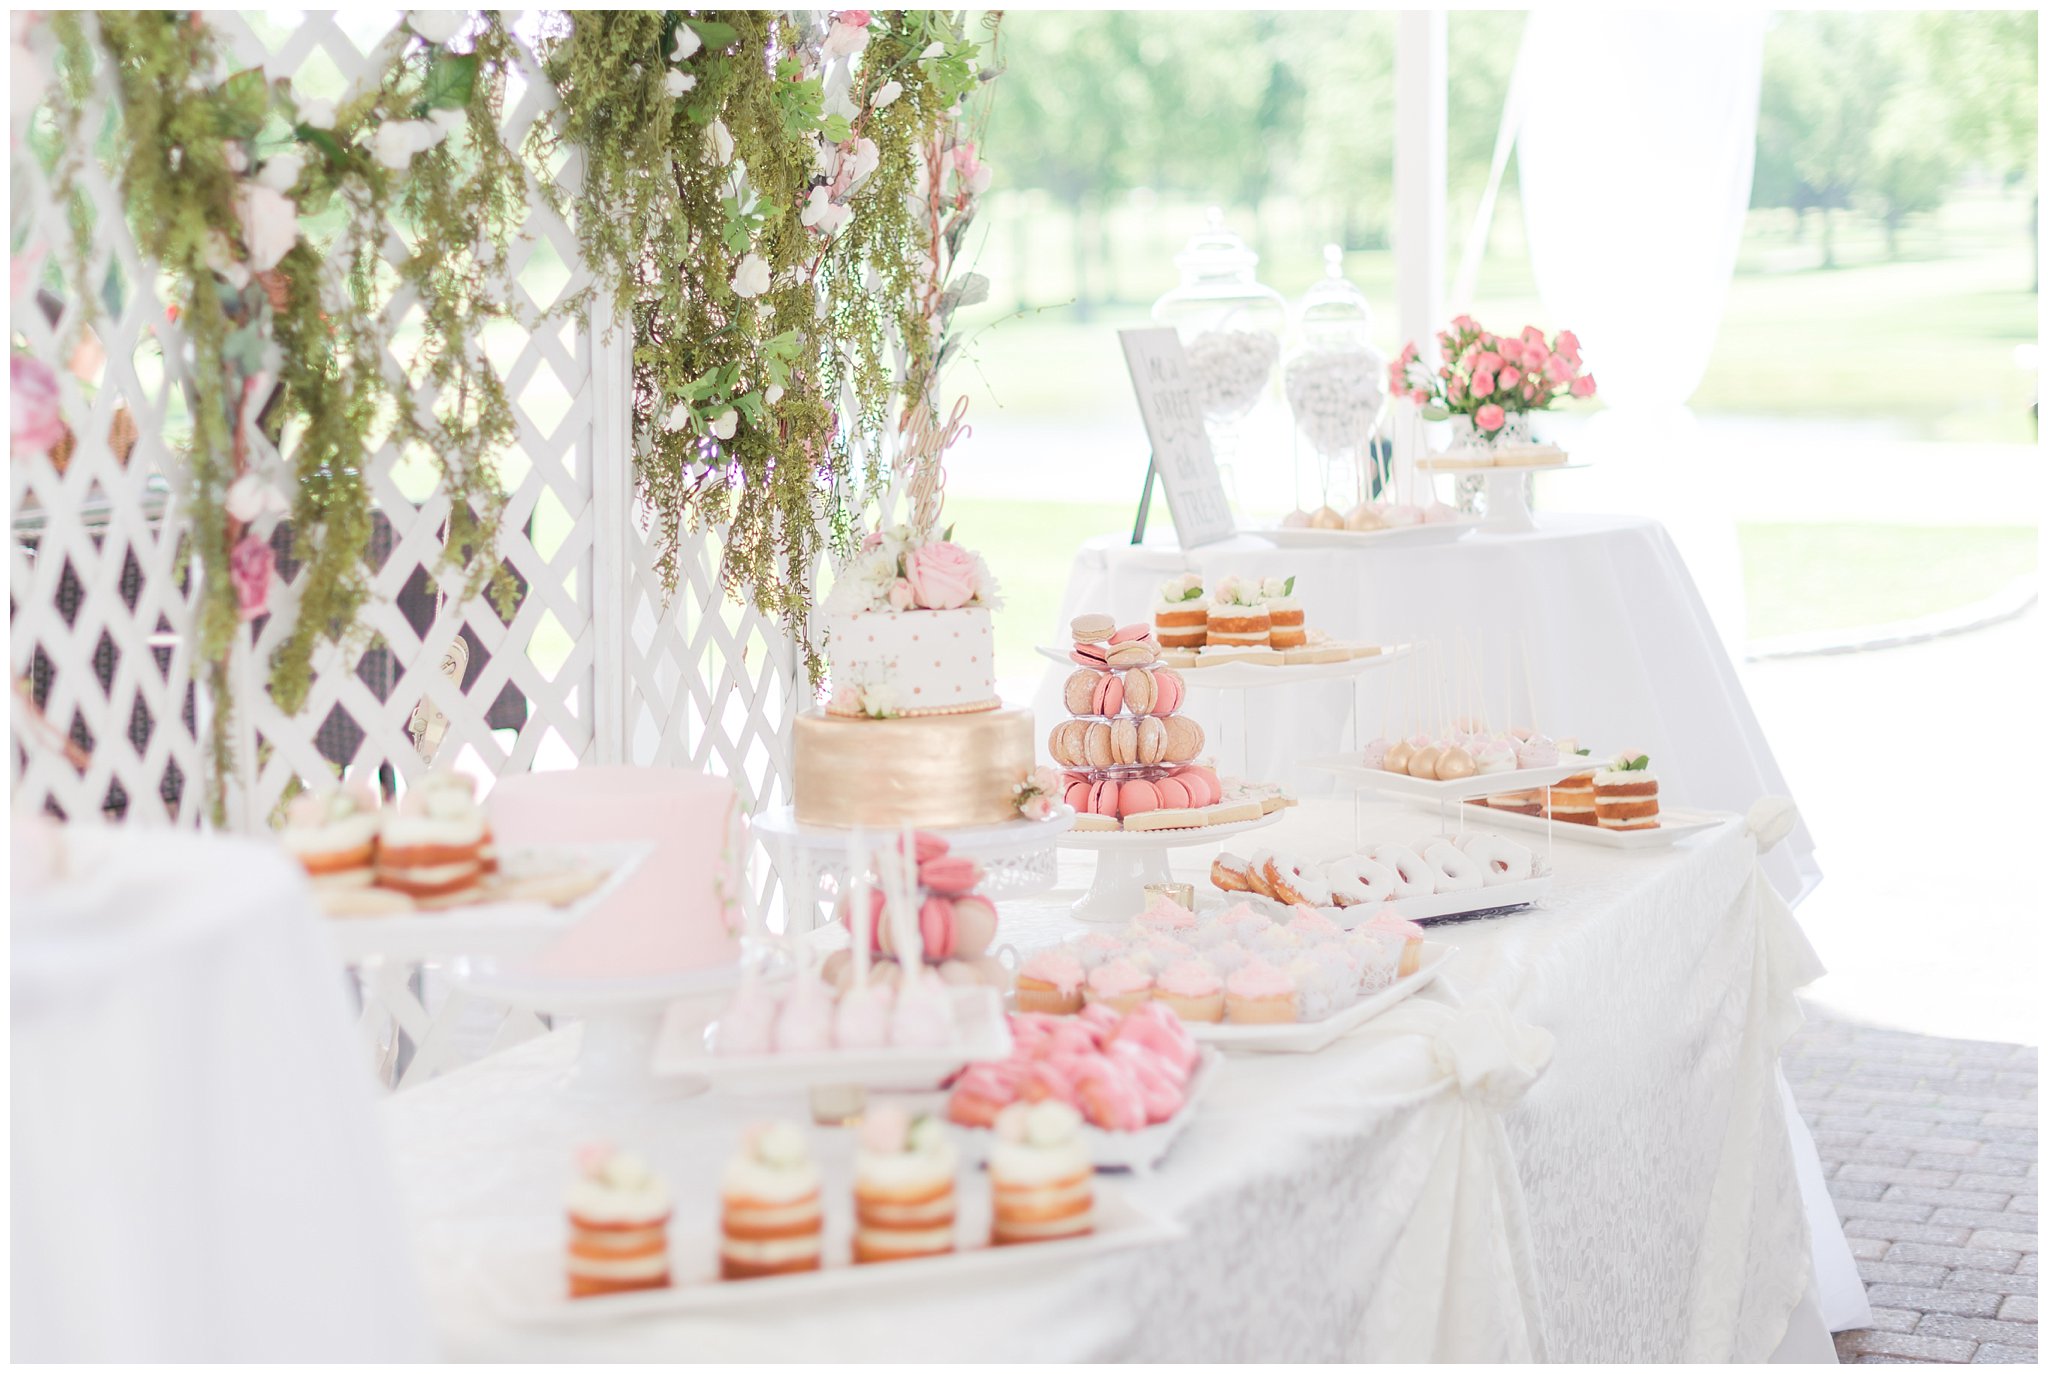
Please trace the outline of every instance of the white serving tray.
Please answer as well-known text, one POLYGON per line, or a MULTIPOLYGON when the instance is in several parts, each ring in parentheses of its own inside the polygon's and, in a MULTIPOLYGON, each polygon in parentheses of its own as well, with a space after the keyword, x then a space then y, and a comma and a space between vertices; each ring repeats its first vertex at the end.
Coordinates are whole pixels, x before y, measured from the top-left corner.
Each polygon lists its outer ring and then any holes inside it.
POLYGON ((1633 850, 1668 848, 1684 838, 1741 818, 1734 813, 1660 807, 1660 824, 1657 828, 1620 831, 1496 810, 1489 807, 1460 803, 1462 829, 1496 828, 1612 849, 1633 850))
POLYGON ((1399 544, 1411 546, 1454 542, 1479 527, 1477 517, 1453 522, 1415 525, 1371 531, 1329 530, 1277 527, 1247 531, 1269 540, 1278 547, 1289 548, 1351 547, 1362 548, 1399 544))
POLYGON ((1317 1053, 1435 981, 1444 965, 1455 953, 1457 947, 1425 941, 1417 972, 1321 1021, 1266 1025, 1237 1025, 1229 1023, 1190 1023, 1188 1029, 1198 1042, 1228 1050, 1262 1052, 1317 1053))
POLYGON ((705 1040, 715 1041, 715 1022, 703 1037, 697 1034, 700 1015, 685 1007, 672 1008, 663 1018, 652 1059, 652 1072, 657 1076, 683 1076, 702 1080, 723 1091, 742 1095, 796 1091, 826 1085, 860 1085, 879 1090, 919 1090, 932 1088, 970 1062, 1005 1059, 1014 1049, 999 991, 990 986, 954 987, 955 1042, 944 1047, 885 1047, 869 1050, 833 1049, 804 1054, 718 1055, 705 1040))
POLYGON ((1111 852, 1138 852, 1167 848, 1188 847, 1216 842, 1274 824, 1291 808, 1283 807, 1258 818, 1218 825, 1162 830, 1132 831, 1070 830, 1056 838, 1057 846, 1064 848, 1111 852))
MULTIPOLYGON (((476 1277, 491 1306, 502 1319, 518 1324, 573 1325, 674 1314, 744 1314, 751 1320, 773 1319, 774 1310, 794 1311, 837 1298, 887 1301, 891 1295, 918 1295, 950 1281, 972 1282, 983 1288, 1011 1284, 1044 1269, 1067 1271, 1095 1256, 1180 1239, 1185 1228, 1150 1212, 1099 1180, 1095 1187, 1093 1233, 1073 1239, 996 1247, 989 1245, 990 1190, 980 1170, 964 1169, 958 1182, 956 1238, 961 1248, 947 1255, 863 1265, 850 1263, 851 1186, 828 1177, 825 1186, 825 1267, 807 1273, 725 1282, 717 1278, 716 1225, 693 1232, 670 1223, 672 1287, 596 1298, 568 1298, 562 1246, 485 1254, 475 1258, 476 1277)), ((712 1188, 715 1174, 706 1173, 701 1186, 712 1188)))
MULTIPOLYGON (((1285 664, 1232 663, 1203 667, 1180 667, 1164 664, 1148 665, 1155 667, 1171 667, 1188 686, 1232 690, 1288 686, 1302 683, 1348 679, 1401 658, 1410 650, 1406 645, 1376 646, 1374 652, 1356 658, 1329 663, 1285 664)), ((1036 651, 1054 662, 1075 666, 1065 651, 1041 644, 1036 651)))
MULTIPOLYGON (((1012 857, 1050 847, 1056 838, 1071 827, 1076 816, 1072 808, 1059 804, 1052 816, 1040 822, 1023 819, 973 827, 917 827, 921 832, 942 836, 949 844, 949 853, 978 859, 1012 857)), ((853 829, 798 823, 792 805, 784 804, 753 816, 748 823, 753 833, 767 840, 783 841, 811 850, 828 850, 842 857, 852 839, 853 829)), ((893 839, 893 831, 878 826, 869 831, 870 842, 878 848, 893 839)))
MULTIPOLYGON (((1545 895, 1552 882, 1552 874, 1542 874, 1520 882, 1498 884, 1478 889, 1391 900, 1374 906, 1320 907, 1315 910, 1348 931, 1383 913, 1424 925, 1432 921, 1517 910, 1528 906, 1545 895)), ((1224 893, 1227 899, 1243 898, 1264 915, 1284 923, 1293 909, 1255 893, 1224 893)))
MULTIPOLYGON (((1111 1131, 1085 1124, 1082 1131, 1097 1170, 1147 1171, 1159 1164, 1187 1128, 1201 1099, 1208 1093, 1221 1069, 1223 1056, 1214 1048, 1205 1047, 1188 1086, 1182 1108, 1169 1120, 1134 1131, 1111 1131)), ((963 1157, 978 1163, 985 1163, 991 1131, 954 1126, 955 1140, 961 1142, 963 1157)), ((926 1109, 943 1116, 944 1101, 941 1097, 926 1109)))
POLYGON ((397 961, 515 954, 531 950, 577 923, 616 892, 654 849, 645 842, 509 846, 501 850, 500 864, 513 871, 526 861, 543 865, 572 859, 611 869, 602 883, 565 908, 534 901, 489 902, 432 910, 416 910, 387 915, 327 917, 323 923, 338 958, 351 965, 378 958, 397 961))
POLYGON ((1422 779, 1365 766, 1351 756, 1333 756, 1301 760, 1302 766, 1330 773, 1359 789, 1426 801, 1449 802, 1472 796, 1537 789, 1574 775, 1603 766, 1582 755, 1573 762, 1542 768, 1520 769, 1453 780, 1422 779))

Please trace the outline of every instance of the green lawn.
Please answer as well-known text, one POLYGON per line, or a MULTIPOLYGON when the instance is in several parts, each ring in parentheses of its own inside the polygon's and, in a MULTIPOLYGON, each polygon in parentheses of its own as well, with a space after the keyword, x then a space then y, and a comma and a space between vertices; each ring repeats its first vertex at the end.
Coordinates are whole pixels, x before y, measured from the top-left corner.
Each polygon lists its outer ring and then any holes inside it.
POLYGON ((1963 606, 1991 595, 2037 567, 2039 530, 2030 526, 1955 528, 1859 524, 1744 524, 1739 529, 1744 565, 1751 639, 1902 621, 1963 606))

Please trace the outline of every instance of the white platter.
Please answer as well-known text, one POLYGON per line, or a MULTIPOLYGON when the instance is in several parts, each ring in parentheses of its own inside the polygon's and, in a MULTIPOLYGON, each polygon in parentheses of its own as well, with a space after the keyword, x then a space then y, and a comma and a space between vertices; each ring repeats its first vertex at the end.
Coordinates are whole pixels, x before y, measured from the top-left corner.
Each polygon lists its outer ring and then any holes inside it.
MULTIPOLYGON (((1232 690, 1278 687, 1310 682, 1348 679, 1394 661, 1409 653, 1409 645, 1375 646, 1376 651, 1356 658, 1328 663, 1282 664, 1230 663, 1204 667, 1178 667, 1166 664, 1150 665, 1171 667, 1188 686, 1232 690)), ((1035 651, 1053 662, 1076 667, 1067 653, 1052 646, 1038 645, 1035 651)))
MULTIPOLYGON (((670 1222, 672 1288, 576 1300, 567 1297, 562 1246, 489 1253, 475 1258, 475 1277, 499 1317, 517 1324, 589 1324, 667 1314, 747 1314, 753 1320, 773 1320, 774 1310, 793 1311, 834 1299, 887 1300, 890 1294, 919 1295, 947 1282, 970 1282, 987 1290, 1048 1269, 1067 1271, 1095 1256, 1180 1239, 1185 1229, 1146 1210, 1099 1180, 1095 1189, 1093 1233, 1073 1239, 996 1247, 988 1245, 989 1189, 981 1171, 969 1169, 958 1179, 956 1235, 963 1247, 950 1255, 863 1265, 850 1263, 850 1187, 828 1177, 825 1187, 825 1268, 812 1272, 740 1281, 718 1280, 714 1222, 700 1230, 670 1222)), ((708 1172, 702 1186, 713 1188, 708 1172)))
POLYGON ((1456 947, 1425 941, 1417 972, 1321 1021, 1266 1025, 1235 1025, 1228 1023, 1190 1023, 1189 1030, 1198 1042, 1228 1050, 1259 1052, 1317 1053, 1435 981, 1444 965, 1456 952, 1456 947))
MULTIPOLYGON (((1075 813, 1071 807, 1059 806, 1052 817, 1039 822, 1024 819, 977 827, 917 827, 947 840, 950 853, 977 858, 1008 857, 1047 847, 1074 824, 1075 813)), ((792 805, 781 805, 750 818, 750 829, 767 838, 791 842, 810 848, 836 851, 842 858, 854 832, 850 829, 797 823, 792 805)), ((869 828, 868 843, 878 847, 893 838, 886 828, 869 828)))
POLYGON ((1216 842, 1275 824, 1291 808, 1284 807, 1257 818, 1217 825, 1161 830, 1136 831, 1070 830, 1058 837, 1056 843, 1062 848, 1128 853, 1168 848, 1189 847, 1216 842))
MULTIPOLYGON (((1223 1056, 1214 1048, 1205 1047, 1189 1084, 1182 1107, 1170 1120, 1135 1131, 1111 1131, 1084 1124, 1083 1131, 1091 1157, 1098 1170, 1146 1171, 1156 1166, 1185 1132, 1202 1098, 1207 1094, 1221 1070, 1223 1056)), ((961 1143, 963 1157, 978 1163, 985 1162, 990 1130, 955 1127, 955 1140, 961 1143)), ((927 1109, 943 1116, 945 1098, 937 1096, 927 1109)))
POLYGON ((1005 1059, 1014 1049, 999 991, 988 986, 954 987, 954 1016, 959 1035, 952 1044, 940 1047, 885 1047, 869 1050, 832 1049, 802 1054, 718 1055, 697 1032, 703 1022, 684 1008, 672 1009, 663 1020, 651 1061, 654 1075, 698 1078, 721 1090, 737 1094, 777 1093, 830 1085, 860 1085, 879 1090, 918 1090, 931 1088, 970 1062, 1005 1059))
MULTIPOLYGON (((1374 906, 1322 907, 1315 910, 1348 931, 1382 913, 1421 924, 1461 917, 1475 917, 1525 908, 1541 898, 1552 884, 1552 874, 1542 874, 1520 882, 1498 884, 1478 889, 1391 900, 1374 906)), ((1227 892, 1225 899, 1246 899, 1253 908, 1272 919, 1284 922, 1292 910, 1283 904, 1255 893, 1227 892)))
POLYGON ((510 955, 531 950, 575 924, 615 893, 654 849, 648 842, 519 846, 502 851, 499 862, 510 872, 529 862, 541 868, 573 861, 609 868, 609 873, 597 887, 563 908, 535 901, 492 902, 434 910, 415 910, 388 915, 328 917, 324 924, 337 957, 350 965, 377 958, 403 962, 462 956, 510 955))
POLYGON ((1247 531, 1283 548, 1366 548, 1393 545, 1414 546, 1454 542, 1479 527, 1478 519, 1473 518, 1454 522, 1415 525, 1371 531, 1327 530, 1279 527, 1247 531))
POLYGON ((1542 788, 1580 772, 1586 772, 1604 766, 1585 756, 1549 767, 1520 769, 1453 780, 1422 779, 1365 766, 1354 756, 1334 756, 1301 760, 1302 766, 1334 775, 1360 789, 1426 801, 1449 802, 1468 797, 1542 788))
POLYGON ((1554 822, 1543 817, 1496 810, 1489 807, 1460 803, 1462 829, 1491 827, 1611 849, 1630 850, 1668 848, 1682 839, 1740 818, 1733 813, 1660 807, 1660 824, 1656 828, 1621 831, 1568 822, 1554 822))

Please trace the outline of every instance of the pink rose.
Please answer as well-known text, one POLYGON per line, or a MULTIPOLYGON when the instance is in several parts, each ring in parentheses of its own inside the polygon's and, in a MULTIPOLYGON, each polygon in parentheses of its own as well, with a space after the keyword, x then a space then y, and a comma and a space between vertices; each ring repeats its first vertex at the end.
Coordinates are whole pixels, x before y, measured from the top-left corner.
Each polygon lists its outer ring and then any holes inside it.
POLYGON ((1470 391, 1471 395, 1482 398, 1492 395, 1495 389, 1495 377, 1491 372, 1481 371, 1473 376, 1470 391))
POLYGON ((1569 360, 1562 353, 1554 353, 1548 359, 1544 368, 1545 377, 1553 384, 1567 384, 1573 379, 1573 368, 1569 360))
POLYGON ((892 583, 887 593, 887 598, 891 608, 899 612, 913 609, 916 603, 916 597, 911 584, 907 579, 899 578, 892 583))
POLYGON ((1523 353, 1522 366, 1529 371, 1538 371, 1544 367, 1551 355, 1550 351, 1541 343, 1526 346, 1523 353))
POLYGON ((1563 355, 1576 364, 1580 361, 1579 342, 1572 330, 1559 331, 1555 341, 1555 351, 1563 355))
POLYGON ((60 415, 58 379, 52 369, 38 360, 20 355, 11 355, 11 453, 16 458, 47 452, 63 439, 67 432, 60 415))
POLYGON ((1522 341, 1526 344, 1540 345, 1544 343, 1544 337, 1541 331, 1536 327, 1532 325, 1524 328, 1521 334, 1522 341))
POLYGON ((1488 404, 1479 407, 1474 416, 1474 421, 1478 428, 1489 433, 1497 431, 1505 424, 1505 412, 1501 406, 1496 404, 1488 404))
POLYGON ((1477 368, 1487 372, 1497 372, 1502 364, 1502 357, 1498 352, 1486 351, 1479 354, 1476 361, 1477 368))
POLYGON ((1499 384, 1504 388, 1514 388, 1521 380, 1523 375, 1516 367, 1509 365, 1502 368, 1499 373, 1498 378, 1499 384))
POLYGON ((855 27, 865 28, 871 23, 871 12, 864 10, 849 10, 839 12, 836 17, 836 21, 855 27))
POLYGON ((1389 389, 1392 395, 1398 398, 1408 394, 1408 388, 1405 379, 1405 370, 1402 364, 1398 361, 1389 367, 1389 389))
POLYGON ((1452 322, 1454 327, 1463 333, 1470 333, 1476 331, 1478 327, 1472 316, 1460 314, 1452 322))
POLYGON ((850 684, 843 684, 834 688, 828 699, 829 709, 838 714, 861 714, 861 695, 858 689, 850 684))
POLYGON ((1439 330, 1436 335, 1437 341, 1441 350, 1447 351, 1450 347, 1452 342, 1451 335, 1446 331, 1439 330))
POLYGON ((980 572, 975 557, 950 541, 935 541, 911 550, 905 557, 905 574, 917 606, 926 609, 951 609, 968 605, 980 592, 980 572))
POLYGON ((1025 820, 1040 821, 1049 819, 1053 816, 1056 804, 1051 797, 1041 794, 1024 803, 1020 809, 1025 820))
POLYGON ((866 534, 861 546, 861 552, 865 553, 870 552, 881 546, 883 540, 883 536, 879 529, 866 534))
POLYGON ((1481 355, 1476 345, 1468 346, 1460 356, 1457 362, 1458 367, 1467 371, 1472 370, 1481 355))
POLYGON ((1535 401, 1538 387, 1533 379, 1524 382, 1522 389, 1522 396, 1525 401, 1535 401))
POLYGON ((230 555, 230 576, 236 592, 242 618, 248 620, 263 614, 267 607, 267 597, 274 559, 270 544, 248 532, 235 546, 230 555))
POLYGON ((1580 376, 1573 380, 1570 387, 1571 393, 1574 397, 1583 398, 1589 397, 1595 394, 1596 386, 1594 377, 1589 373, 1580 376))
MULTIPOLYGON (((1453 379, 1446 389, 1446 397, 1449 403, 1454 405, 1463 402, 1466 398, 1468 393, 1465 383, 1461 380, 1453 379)), ((1480 379, 1474 378, 1475 387, 1480 379)))
POLYGON ((1448 380, 1452 377, 1452 370, 1448 365, 1438 368, 1438 376, 1443 379, 1448 380))

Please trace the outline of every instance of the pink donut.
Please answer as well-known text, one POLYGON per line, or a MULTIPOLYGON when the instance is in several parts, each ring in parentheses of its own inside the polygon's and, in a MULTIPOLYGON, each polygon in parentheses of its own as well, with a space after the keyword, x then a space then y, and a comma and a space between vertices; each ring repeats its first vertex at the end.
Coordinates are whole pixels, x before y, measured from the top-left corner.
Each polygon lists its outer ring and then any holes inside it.
POLYGON ((1185 683, 1172 669, 1159 668, 1154 671, 1156 693, 1153 714, 1160 716, 1170 715, 1176 712, 1184 699, 1185 683))
POLYGON ((1124 1062, 1103 1057, 1092 1060, 1086 1065, 1076 1086, 1077 1102, 1087 1120, 1102 1129, 1125 1131, 1142 1129, 1149 1121, 1145 1102, 1135 1079, 1124 1062))
POLYGON ((1123 708, 1125 694, 1123 684, 1116 675, 1106 673, 1101 676, 1094 688, 1092 703, 1092 713, 1101 716, 1114 716, 1123 708))
POLYGON ((1095 814, 1113 817, 1120 816, 1119 803, 1119 785, 1114 779, 1104 779, 1092 784, 1088 810, 1095 814))
POLYGON ((951 957, 954 949, 956 925, 953 903, 944 897, 933 896, 926 899, 919 911, 919 928, 923 946, 923 958, 929 962, 941 962, 951 957))
POLYGON ((1075 1091, 1074 1070, 1078 1062, 1073 1056, 1040 1058, 1029 1063, 1027 1075, 1019 1087, 1018 1096, 1025 1101, 1055 1100, 1075 1106, 1075 1091))
POLYGON ((1154 785, 1159 793, 1161 809, 1185 809, 1194 805, 1190 791, 1186 783, 1177 778, 1171 776, 1157 780, 1154 785))
POLYGON ((1162 804, 1159 790, 1152 782, 1142 779, 1133 779, 1122 783, 1120 804, 1121 814, 1126 816, 1159 809, 1162 804))
POLYGON ((1078 812, 1088 812, 1089 806, 1091 785, 1089 781, 1083 780, 1068 781, 1064 795, 1065 803, 1078 812))
POLYGON ((1174 1065, 1184 1077, 1189 1074, 1201 1055, 1201 1049, 1178 1016, 1159 1002, 1141 1005, 1122 1021, 1116 1032, 1116 1039, 1135 1041, 1174 1065))
POLYGON ((958 896, 970 892, 979 884, 982 874, 978 864, 962 856, 943 855, 922 861, 917 868, 919 885, 943 896, 958 896))
POLYGON ((1150 622, 1139 622, 1120 628, 1114 632, 1109 642, 1113 645, 1126 643, 1146 638, 1151 632, 1150 622))

